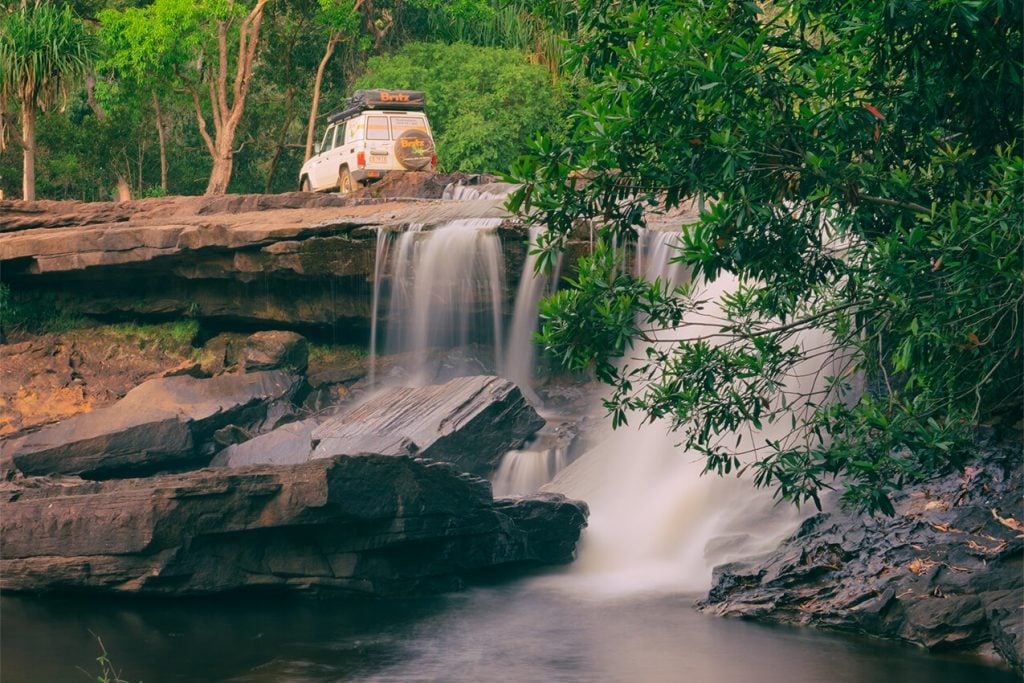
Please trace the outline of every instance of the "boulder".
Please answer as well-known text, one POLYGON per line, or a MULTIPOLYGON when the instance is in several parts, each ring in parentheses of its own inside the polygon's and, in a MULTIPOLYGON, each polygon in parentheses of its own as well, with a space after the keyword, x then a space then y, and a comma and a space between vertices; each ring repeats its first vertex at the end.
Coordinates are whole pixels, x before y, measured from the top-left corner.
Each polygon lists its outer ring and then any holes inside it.
POLYGON ((512 382, 493 376, 459 377, 441 385, 384 389, 364 403, 340 410, 333 416, 314 418, 291 424, 247 442, 226 448, 211 464, 231 467, 258 464, 292 464, 311 459, 366 453, 389 455, 409 455, 454 463, 462 471, 486 477, 492 473, 504 453, 521 445, 545 423, 512 382))
POLYGON ((564 528, 581 528, 585 526, 589 510, 585 502, 570 500, 560 494, 543 493, 522 497, 503 498, 495 500, 495 509, 508 516, 518 528, 526 532, 530 555, 547 564, 565 564, 574 560, 576 539, 564 533, 564 528))
POLYGON ((239 589, 334 590, 375 595, 406 595, 460 587, 467 574, 495 566, 568 562, 587 516, 586 506, 553 496, 494 504, 487 481, 459 473, 450 465, 408 457, 367 455, 321 459, 291 466, 210 469, 143 479, 88 482, 69 477, 25 478, 15 482, 0 482, 0 526, 5 544, 0 566, 0 589, 7 591, 113 592, 158 595, 206 594, 239 589))
POLYGON ((456 378, 440 385, 395 388, 384 391, 365 402, 328 419, 312 433, 313 447, 312 458, 368 452, 390 455, 412 454, 429 459, 451 462, 463 471, 485 477, 489 477, 506 451, 519 447, 545 423, 513 383, 503 378, 482 375, 456 378))
POLYGON ((994 651, 1019 672, 1024 660, 1024 643, 1020 604, 1024 580, 1024 507, 1020 493, 1024 484, 1019 442, 1014 445, 987 449, 983 458, 960 472, 910 486, 893 498, 897 513, 892 517, 861 517, 838 510, 809 517, 792 537, 768 556, 755 561, 726 564, 715 569, 711 592, 698 606, 704 611, 719 615, 823 627, 913 643, 931 650, 987 652, 994 651))
POLYGON ((245 362, 245 372, 281 369, 285 369, 304 374, 308 365, 308 346, 305 338, 293 331, 260 331, 251 335, 246 339, 245 362))
POLYGON ((214 454, 210 442, 216 431, 233 424, 257 432, 275 425, 262 425, 270 414, 281 420, 304 383, 300 377, 278 370, 235 375, 223 375, 208 379, 180 376, 153 379, 138 386, 113 405, 75 416, 31 434, 23 440, 13 454, 14 464, 25 474, 76 474, 88 478, 121 477, 164 470, 201 466, 214 454))

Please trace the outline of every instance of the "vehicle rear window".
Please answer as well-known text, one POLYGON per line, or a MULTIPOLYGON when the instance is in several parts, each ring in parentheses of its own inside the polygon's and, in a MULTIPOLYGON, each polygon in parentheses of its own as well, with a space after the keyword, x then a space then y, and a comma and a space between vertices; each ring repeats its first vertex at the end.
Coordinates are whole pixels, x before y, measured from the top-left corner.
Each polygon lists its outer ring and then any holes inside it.
POLYGON ((408 130, 419 130, 426 131, 425 121, 422 117, 399 116, 391 116, 391 123, 393 135, 396 139, 403 133, 408 130))
POLYGON ((388 121, 387 117, 381 116, 371 116, 367 118, 366 139, 371 140, 387 140, 391 139, 389 131, 388 121))

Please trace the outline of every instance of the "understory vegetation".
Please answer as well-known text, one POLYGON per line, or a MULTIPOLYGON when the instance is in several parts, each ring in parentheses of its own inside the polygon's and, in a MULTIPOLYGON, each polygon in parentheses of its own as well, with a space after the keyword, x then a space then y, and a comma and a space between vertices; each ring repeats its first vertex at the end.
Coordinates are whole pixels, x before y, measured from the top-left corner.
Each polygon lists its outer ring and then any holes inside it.
POLYGON ((515 170, 524 187, 511 202, 521 213, 550 227, 540 244, 549 264, 576 225, 592 221, 601 241, 593 256, 582 260, 574 285, 545 303, 542 342, 572 369, 592 367, 615 391, 606 404, 614 422, 664 419, 684 446, 705 456, 707 471, 726 474, 744 471, 788 501, 819 504, 823 490, 841 488, 843 501, 862 509, 892 513, 891 491, 962 463, 971 455, 971 432, 980 422, 1020 427, 1022 404, 1021 314, 1024 309, 1021 2, 1007 1, 826 2, 811 0, 749 3, 715 0, 688 2, 588 0, 579 4, 580 35, 569 61, 593 83, 565 142, 547 136, 515 170), (634 238, 649 209, 674 209, 693 197, 702 205, 698 223, 685 227, 678 255, 699 282, 733 279, 717 315, 698 284, 671 289, 659 282, 647 283, 625 272, 620 246, 634 238), (703 308, 706 327, 679 327, 683 317, 703 308))

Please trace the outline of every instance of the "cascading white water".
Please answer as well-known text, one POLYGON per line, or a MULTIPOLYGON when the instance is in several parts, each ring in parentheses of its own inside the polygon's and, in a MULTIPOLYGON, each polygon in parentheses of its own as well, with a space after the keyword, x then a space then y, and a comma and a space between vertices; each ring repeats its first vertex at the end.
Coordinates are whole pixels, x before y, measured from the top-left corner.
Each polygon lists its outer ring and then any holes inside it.
POLYGON ((636 275, 652 282, 659 278, 665 283, 672 287, 683 284, 688 278, 688 274, 684 266, 680 263, 671 261, 677 252, 679 233, 675 232, 654 230, 639 230, 637 238, 636 261, 636 275))
POLYGON ((496 497, 505 496, 522 496, 536 492, 568 464, 568 449, 562 444, 546 444, 540 443, 528 445, 521 450, 514 450, 506 453, 492 479, 493 492, 496 497))
MULTIPOLYGON (((545 489, 588 501, 591 511, 589 527, 572 570, 575 580, 584 582, 589 590, 620 592, 660 590, 692 591, 708 588, 713 566, 769 551, 796 526, 802 515, 789 504, 775 505, 768 491, 754 489, 749 478, 702 476, 703 456, 681 449, 666 423, 658 421, 637 426, 643 416, 631 415, 632 425, 601 436, 600 445, 567 467, 545 489)), ((669 263, 676 234, 641 234, 637 270, 650 280, 659 277, 675 286, 683 282, 687 274, 675 264, 669 263)), ((710 302, 702 311, 686 316, 682 325, 669 336, 693 338, 721 325, 716 301, 737 286, 734 279, 722 277, 704 286, 700 298, 710 302)), ((813 367, 796 368, 786 386, 789 392, 806 392, 820 387, 827 372, 815 372, 813 367)), ((767 439, 783 439, 791 426, 786 418, 760 430, 744 430, 742 451, 767 439)), ((820 349, 827 341, 822 333, 807 333, 796 341, 806 349, 820 349)), ((631 355, 640 361, 645 357, 642 347, 631 355)))
POLYGON ((538 328, 539 317, 538 308, 541 297, 550 293, 557 285, 560 274, 557 267, 551 275, 536 272, 538 254, 532 253, 541 229, 532 226, 529 231, 529 240, 526 257, 520 278, 514 306, 513 317, 507 336, 506 353, 499 371, 504 376, 515 382, 529 399, 536 405, 541 405, 541 400, 531 387, 536 363, 537 349, 532 337, 538 328))
MULTIPOLYGON (((500 218, 457 219, 427 232, 416 225, 398 235, 392 247, 378 245, 378 253, 387 259, 387 277, 390 283, 386 336, 386 347, 389 353, 412 354, 408 369, 413 375, 406 377, 405 382, 422 383, 431 379, 424 363, 428 350, 461 347, 474 342, 493 346, 496 356, 500 358, 502 346, 502 322, 505 287, 504 259, 499 239, 494 230, 502 222, 500 218)), ((384 269, 379 267, 375 269, 374 300, 374 319, 371 329, 374 362, 378 345, 377 330, 384 269)), ((378 239, 387 242, 390 236, 384 235, 378 239)))
POLYGON ((460 183, 453 183, 446 186, 442 193, 442 199, 448 200, 469 201, 484 199, 494 199, 505 198, 518 186, 510 183, 493 182, 473 185, 467 185, 460 183))

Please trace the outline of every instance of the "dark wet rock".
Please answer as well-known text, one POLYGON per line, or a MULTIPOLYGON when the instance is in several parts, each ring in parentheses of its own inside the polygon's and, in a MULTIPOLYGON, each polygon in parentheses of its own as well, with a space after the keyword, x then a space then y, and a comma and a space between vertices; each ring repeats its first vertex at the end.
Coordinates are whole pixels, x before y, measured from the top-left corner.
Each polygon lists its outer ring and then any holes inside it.
POLYGON ((510 517, 517 527, 526 532, 531 556, 546 564, 563 564, 571 562, 575 555, 576 539, 564 533, 565 528, 585 528, 589 510, 584 502, 570 500, 559 494, 543 493, 525 497, 505 498, 495 500, 495 509, 510 517))
POLYGON ((1020 672, 1024 654, 1021 598, 1024 587, 1024 503, 1020 442, 1009 445, 985 449, 983 458, 963 471, 909 487, 895 498, 896 515, 890 518, 857 516, 838 511, 821 513, 807 519, 792 537, 764 559, 725 565, 715 569, 712 589, 699 608, 717 615, 823 627, 908 642, 936 651, 984 651, 990 648, 1020 672))
POLYGON ((367 401, 327 420, 313 432, 313 458, 368 452, 397 455, 406 454, 454 463, 460 470, 481 476, 490 476, 505 452, 518 447, 545 424, 512 381, 492 376, 471 376, 453 379, 445 384, 420 387, 403 387, 386 390, 367 401))
POLYGON ((413 594, 460 587, 466 575, 489 567, 567 562, 586 518, 586 506, 553 496, 494 504, 486 481, 458 472, 450 465, 406 457, 368 455, 322 459, 291 466, 214 469, 140 479, 87 482, 72 477, 32 478, 0 483, 0 525, 5 543, 0 566, 0 587, 9 591, 97 591, 161 595, 205 594, 238 589, 335 590, 377 595, 413 594))
POLYGON ((292 403, 304 385, 302 378, 283 371, 267 371, 258 373, 223 375, 208 379, 181 376, 152 379, 128 392, 123 399, 110 406, 72 417, 28 435, 12 454, 17 469, 27 474, 75 474, 90 478, 124 477, 150 472, 199 466, 207 464, 215 449, 214 434, 229 425, 258 432, 273 427, 294 409, 292 403))
POLYGON ((285 369, 298 373, 305 373, 308 365, 308 347, 305 337, 294 332, 284 331, 263 331, 250 335, 246 341, 245 358, 244 364, 246 372, 281 369, 285 369))

